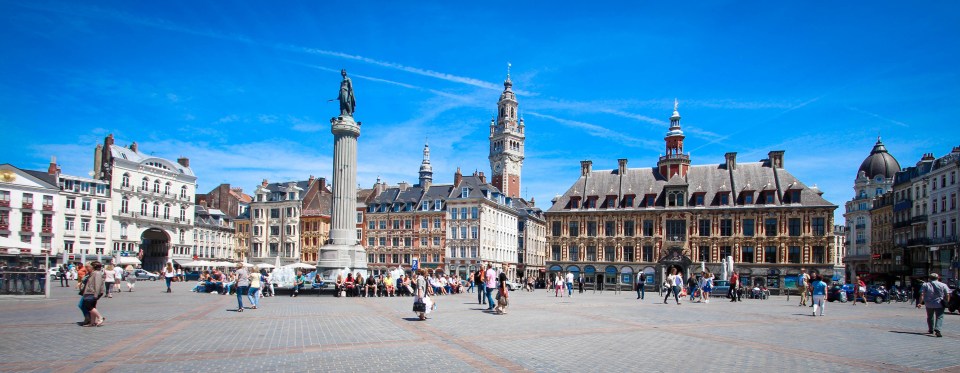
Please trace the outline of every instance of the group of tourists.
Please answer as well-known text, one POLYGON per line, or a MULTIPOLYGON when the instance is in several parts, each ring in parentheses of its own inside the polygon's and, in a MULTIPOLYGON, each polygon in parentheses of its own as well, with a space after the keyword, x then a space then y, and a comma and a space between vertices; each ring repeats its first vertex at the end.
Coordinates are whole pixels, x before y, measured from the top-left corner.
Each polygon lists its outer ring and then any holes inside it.
POLYGON ((498 314, 505 314, 509 303, 509 290, 506 285, 507 279, 506 273, 496 271, 489 262, 486 269, 479 269, 473 273, 471 288, 475 287, 477 291, 478 304, 487 304, 486 311, 498 314), (494 299, 494 292, 496 295, 496 302, 494 299))
MULTIPOLYGON (((269 274, 255 266, 249 271, 242 263, 238 263, 235 271, 227 273, 218 270, 206 271, 201 272, 198 282, 191 291, 199 293, 205 293, 225 295, 236 294, 238 301, 237 312, 243 312, 244 307, 242 297, 245 296, 249 299, 250 309, 257 309, 260 304, 260 299, 265 296, 271 296, 273 292, 273 285, 269 280, 269 274)), ((170 291, 168 283, 168 292, 170 291)))
MULTIPOLYGON (((394 277, 394 273, 389 273, 377 275, 372 274, 365 277, 359 272, 355 274, 349 272, 345 278, 342 274, 338 275, 334 285, 335 296, 342 297, 379 297, 414 296, 417 288, 415 280, 404 274, 394 277)), ((465 292, 458 277, 437 273, 429 276, 424 270, 425 286, 429 287, 434 295, 458 294, 465 292)))

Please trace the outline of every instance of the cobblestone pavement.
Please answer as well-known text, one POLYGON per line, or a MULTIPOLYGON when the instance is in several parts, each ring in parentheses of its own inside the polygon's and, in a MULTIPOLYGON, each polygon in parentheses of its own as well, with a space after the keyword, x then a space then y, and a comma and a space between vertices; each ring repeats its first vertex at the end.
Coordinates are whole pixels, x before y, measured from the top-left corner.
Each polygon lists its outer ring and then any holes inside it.
POLYGON ((263 298, 260 309, 235 312, 236 297, 191 293, 189 284, 174 284, 174 293, 165 294, 161 282, 139 282, 135 292, 102 299, 98 307, 108 319, 102 328, 85 328, 75 325, 81 319, 75 291, 54 286, 52 300, 1 299, 0 307, 0 371, 73 371, 169 372, 211 370, 238 372, 253 371, 444 371, 533 371, 556 372, 593 371, 658 371, 871 372, 960 371, 960 356, 955 345, 960 337, 960 315, 946 314, 943 339, 927 335, 924 312, 904 303, 858 305, 829 303, 824 317, 812 317, 810 307, 797 307, 798 297, 781 297, 732 303, 719 298, 708 304, 663 304, 654 292, 639 302, 633 293, 586 293, 558 299, 545 291, 511 293, 512 304, 505 315, 493 315, 477 304, 475 293, 438 297, 438 310, 426 321, 418 321, 412 311, 412 298, 335 298, 329 295, 263 298))

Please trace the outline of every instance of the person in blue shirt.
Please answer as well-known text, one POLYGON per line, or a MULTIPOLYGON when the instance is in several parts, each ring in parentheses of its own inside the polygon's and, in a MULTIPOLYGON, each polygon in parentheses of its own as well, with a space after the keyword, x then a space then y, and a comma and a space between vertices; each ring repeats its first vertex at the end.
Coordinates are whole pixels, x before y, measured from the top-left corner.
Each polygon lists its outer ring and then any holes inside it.
POLYGON ((813 297, 813 316, 817 316, 819 307, 819 316, 823 316, 823 311, 825 304, 827 288, 827 284, 823 280, 823 278, 819 273, 815 275, 812 281, 812 285, 811 285, 813 297))

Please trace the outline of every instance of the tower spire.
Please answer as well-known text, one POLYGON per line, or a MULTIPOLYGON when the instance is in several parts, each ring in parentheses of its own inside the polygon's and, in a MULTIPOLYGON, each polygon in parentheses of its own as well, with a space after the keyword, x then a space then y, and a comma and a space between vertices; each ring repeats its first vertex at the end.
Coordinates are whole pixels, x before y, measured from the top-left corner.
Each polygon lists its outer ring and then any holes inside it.
POLYGON ((432 183, 432 177, 433 175, 432 166, 430 162, 430 154, 429 145, 425 143, 423 151, 423 159, 419 171, 419 186, 425 189, 429 188, 432 183))

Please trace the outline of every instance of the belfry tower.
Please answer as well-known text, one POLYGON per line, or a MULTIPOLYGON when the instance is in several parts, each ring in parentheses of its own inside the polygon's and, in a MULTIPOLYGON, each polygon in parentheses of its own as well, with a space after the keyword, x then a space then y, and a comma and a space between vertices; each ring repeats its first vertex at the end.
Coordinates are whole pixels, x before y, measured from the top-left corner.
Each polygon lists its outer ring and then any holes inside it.
POLYGON ((658 171, 664 178, 668 180, 675 176, 685 177, 690 165, 690 155, 683 153, 683 141, 685 137, 681 129, 680 122, 681 117, 678 111, 678 101, 675 100, 674 110, 670 120, 670 126, 668 131, 665 136, 666 150, 666 154, 660 157, 658 163, 658 171))
POLYGON ((507 77, 504 83, 504 89, 498 101, 498 113, 496 119, 492 119, 490 125, 490 149, 489 158, 492 174, 492 184, 509 197, 516 198, 520 197, 521 174, 524 157, 524 143, 525 139, 523 119, 518 116, 518 104, 515 94, 512 90, 512 83, 510 79, 508 63, 507 77))

